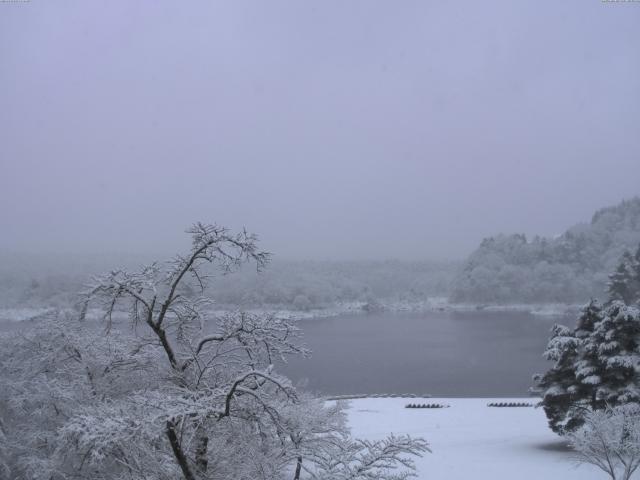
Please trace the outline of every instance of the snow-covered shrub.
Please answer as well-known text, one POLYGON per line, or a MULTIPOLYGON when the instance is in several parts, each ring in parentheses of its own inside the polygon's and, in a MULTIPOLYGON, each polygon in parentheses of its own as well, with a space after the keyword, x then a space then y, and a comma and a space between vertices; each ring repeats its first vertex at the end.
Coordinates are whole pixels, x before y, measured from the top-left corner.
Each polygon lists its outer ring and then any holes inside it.
POLYGON ((580 463, 585 463, 594 465, 607 473, 612 480, 629 480, 640 465, 640 406, 632 404, 615 407, 591 412, 586 415, 584 423, 579 429, 568 436, 571 445, 575 451, 576 460, 580 463))

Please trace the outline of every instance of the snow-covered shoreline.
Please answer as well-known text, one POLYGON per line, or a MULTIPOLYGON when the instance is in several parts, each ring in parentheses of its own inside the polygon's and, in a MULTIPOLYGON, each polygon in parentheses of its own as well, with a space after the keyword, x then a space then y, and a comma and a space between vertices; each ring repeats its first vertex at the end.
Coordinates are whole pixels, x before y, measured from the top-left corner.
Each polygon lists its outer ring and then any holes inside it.
MULTIPOLYGON (((212 311, 212 315, 221 315, 240 310, 256 314, 273 313, 281 317, 300 320, 311 320, 353 314, 380 313, 384 312, 393 313, 463 312, 508 312, 529 313, 533 315, 560 317, 568 315, 576 315, 583 306, 578 304, 510 304, 506 305, 476 304, 460 304, 450 303, 446 297, 435 297, 422 301, 382 301, 368 302, 344 302, 322 308, 312 309, 305 311, 264 307, 256 308, 244 308, 228 305, 222 305, 212 311)), ((54 308, 43 308, 25 307, 23 308, 0 308, 0 322, 17 322, 29 320, 35 320, 55 310, 54 308)), ((97 319, 101 314, 97 311, 90 311, 88 317, 97 319)), ((127 316, 126 312, 120 312, 122 317, 127 316)))
MULTIPOLYGON (((435 297, 424 301, 377 301, 373 303, 369 302, 349 302, 341 303, 324 308, 303 311, 287 309, 275 309, 271 310, 258 308, 247 309, 247 311, 255 313, 262 313, 269 311, 283 317, 303 320, 323 318, 352 314, 379 313, 417 313, 440 312, 510 312, 527 313, 538 316, 553 317, 562 317, 568 315, 576 315, 584 305, 578 304, 511 304, 505 305, 493 304, 461 304, 449 303, 447 297, 435 297)), ((231 311, 233 309, 219 309, 219 313, 231 311)))

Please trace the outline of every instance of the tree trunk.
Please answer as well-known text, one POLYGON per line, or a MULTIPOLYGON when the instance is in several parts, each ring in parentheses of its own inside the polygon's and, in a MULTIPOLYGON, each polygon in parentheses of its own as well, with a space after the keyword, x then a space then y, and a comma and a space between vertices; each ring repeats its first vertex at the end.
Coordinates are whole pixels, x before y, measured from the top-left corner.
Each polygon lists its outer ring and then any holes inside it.
POLYGON ((208 460, 207 456, 208 450, 208 443, 209 439, 203 429, 199 428, 197 434, 198 435, 195 452, 195 460, 197 469, 200 473, 205 474, 207 470, 208 466, 208 460))
POLYGON ((155 325, 151 325, 151 327, 158 337, 165 352, 166 353, 172 368, 178 370, 178 363, 170 344, 169 343, 164 329, 160 327, 156 327, 155 325))
POLYGON ((175 429, 175 423, 169 419, 166 424, 166 433, 173 451, 176 460, 182 471, 185 480, 197 480, 190 468, 188 462, 187 458, 179 442, 175 429))
POLYGON ((302 462, 303 461, 302 456, 299 456, 297 459, 296 469, 295 471, 294 480, 299 480, 301 472, 302 462))

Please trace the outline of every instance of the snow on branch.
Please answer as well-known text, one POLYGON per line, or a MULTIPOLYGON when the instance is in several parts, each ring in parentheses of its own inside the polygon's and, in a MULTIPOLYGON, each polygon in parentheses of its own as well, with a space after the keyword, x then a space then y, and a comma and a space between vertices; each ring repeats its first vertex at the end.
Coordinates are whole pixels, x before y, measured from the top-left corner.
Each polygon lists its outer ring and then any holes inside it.
POLYGON ((427 452, 431 452, 426 441, 420 438, 415 439, 407 435, 391 435, 384 439, 375 441, 361 440, 347 440, 336 448, 323 452, 314 459, 319 472, 311 476, 317 480, 402 480, 415 476, 415 464, 411 456, 421 456, 427 452))
MULTIPOLYGON (((125 303, 133 324, 144 323, 150 328, 164 350, 171 366, 177 370, 183 369, 167 329, 167 322, 178 331, 178 340, 183 340, 185 333, 195 324, 199 324, 200 330, 205 321, 205 316, 212 302, 205 297, 188 294, 191 287, 190 279, 194 279, 202 294, 206 289, 208 276, 204 264, 215 264, 226 273, 235 269, 245 262, 254 261, 258 269, 264 268, 269 259, 269 254, 258 249, 256 236, 243 231, 233 235, 226 228, 215 225, 196 223, 186 231, 192 236, 192 249, 187 255, 180 255, 163 265, 155 263, 143 267, 138 271, 115 270, 93 279, 92 283, 84 293, 84 303, 81 316, 85 315, 90 302, 96 302, 104 309, 107 327, 111 328, 113 314, 120 303, 125 303)), ((198 354, 202 347, 195 347, 198 354)))
POLYGON ((640 465, 640 406, 633 404, 629 404, 592 412, 586 416, 584 425, 575 432, 569 435, 570 444, 575 449, 575 460, 579 463, 587 463, 597 467, 609 475, 612 480, 629 480, 640 465))

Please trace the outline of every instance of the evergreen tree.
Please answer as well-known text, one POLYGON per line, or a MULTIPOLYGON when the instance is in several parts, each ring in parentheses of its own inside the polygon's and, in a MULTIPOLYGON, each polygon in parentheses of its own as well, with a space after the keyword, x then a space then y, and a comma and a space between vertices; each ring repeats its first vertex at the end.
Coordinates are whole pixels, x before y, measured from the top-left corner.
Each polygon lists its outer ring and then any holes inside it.
POLYGON ((549 422, 549 426, 554 432, 562 434, 564 430, 568 412, 575 400, 575 394, 576 380, 573 368, 577 354, 578 341, 569 329, 559 325, 555 325, 552 331, 552 335, 544 355, 546 359, 555 361, 554 366, 543 375, 534 378, 542 395, 542 405, 549 422))
POLYGON ((640 244, 639 244, 635 254, 634 253, 633 260, 631 265, 631 269, 633 273, 632 288, 635 303, 640 303, 640 244))
POLYGON ((640 403, 640 385, 638 373, 640 366, 640 310, 634 307, 630 307, 619 301, 614 301, 604 310, 602 320, 596 324, 592 335, 586 338, 583 347, 583 355, 593 352, 597 357, 597 375, 601 380, 595 384, 596 389, 595 394, 596 408, 612 407, 620 404, 633 403, 640 403))
POLYGON ((566 434, 574 431, 583 424, 589 412, 631 403, 640 405, 640 308, 627 305, 619 300, 610 300, 604 308, 595 300, 585 307, 573 330, 563 326, 555 325, 544 356, 556 363, 546 374, 535 377, 542 398, 541 402, 553 431, 560 434, 566 434))
POLYGON ((614 272, 609 275, 608 290, 609 301, 621 301, 626 304, 630 304, 635 300, 633 289, 636 278, 634 265, 635 260, 629 251, 625 251, 618 266, 614 272))
POLYGON ((579 318, 574 333, 580 342, 580 350, 574 366, 576 378, 583 387, 581 390, 584 400, 588 402, 591 409, 597 409, 603 406, 598 403, 596 391, 598 385, 602 382, 603 370, 600 360, 597 343, 592 341, 593 334, 600 322, 602 321, 603 309, 602 305, 596 300, 592 300, 588 306, 583 310, 583 314, 579 318))
POLYGON ((553 367, 543 375, 537 375, 534 379, 542 396, 541 404, 548 419, 550 428, 558 434, 563 434, 574 430, 582 424, 583 420, 582 412, 590 407, 594 397, 593 393, 594 387, 591 382, 595 378, 589 378, 589 370, 586 364, 582 367, 581 378, 578 377, 577 366, 581 360, 581 347, 584 338, 590 335, 599 318, 601 307, 597 302, 593 301, 585 307, 578 321, 578 325, 573 331, 567 327, 560 325, 555 325, 552 330, 552 335, 544 353, 544 357, 555 362, 553 367))
POLYGON ((623 255, 616 271, 609 276, 608 290, 610 302, 617 300, 621 301, 628 305, 640 303, 640 244, 634 255, 627 251, 623 255))

